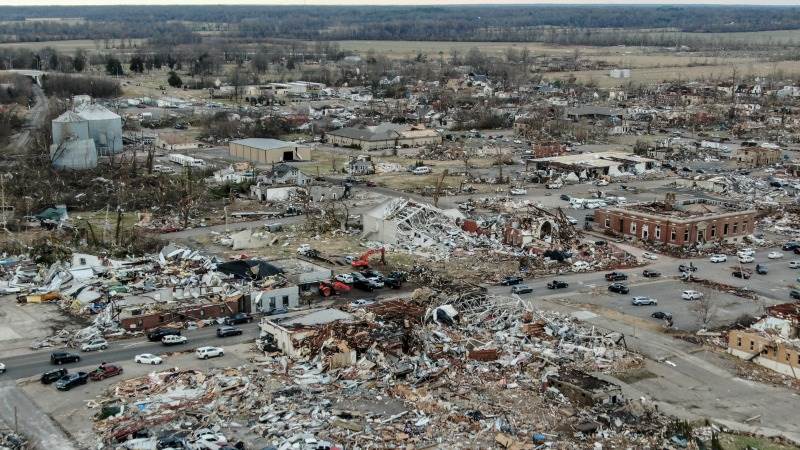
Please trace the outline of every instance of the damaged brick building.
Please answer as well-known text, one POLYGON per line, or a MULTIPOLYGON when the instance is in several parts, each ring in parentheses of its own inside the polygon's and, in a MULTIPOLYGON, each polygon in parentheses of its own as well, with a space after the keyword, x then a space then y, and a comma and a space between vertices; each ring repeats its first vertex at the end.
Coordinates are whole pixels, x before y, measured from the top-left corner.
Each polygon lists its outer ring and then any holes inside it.
POLYGON ((694 200, 681 203, 668 200, 663 202, 633 204, 623 207, 613 207, 597 209, 594 214, 594 223, 600 230, 631 237, 643 241, 659 242, 674 246, 687 246, 718 241, 737 241, 754 232, 756 211, 751 209, 741 209, 735 206, 704 200, 694 200))

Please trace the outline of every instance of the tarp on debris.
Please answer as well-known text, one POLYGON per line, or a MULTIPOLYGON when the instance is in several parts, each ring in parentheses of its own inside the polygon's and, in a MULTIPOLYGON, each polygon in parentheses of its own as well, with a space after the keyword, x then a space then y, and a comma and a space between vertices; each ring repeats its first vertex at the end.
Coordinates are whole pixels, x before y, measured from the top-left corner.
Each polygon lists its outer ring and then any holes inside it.
POLYGON ((249 280, 260 280, 267 277, 283 273, 281 269, 264 261, 256 260, 238 260, 221 263, 217 265, 216 270, 222 273, 233 276, 238 279, 249 280))

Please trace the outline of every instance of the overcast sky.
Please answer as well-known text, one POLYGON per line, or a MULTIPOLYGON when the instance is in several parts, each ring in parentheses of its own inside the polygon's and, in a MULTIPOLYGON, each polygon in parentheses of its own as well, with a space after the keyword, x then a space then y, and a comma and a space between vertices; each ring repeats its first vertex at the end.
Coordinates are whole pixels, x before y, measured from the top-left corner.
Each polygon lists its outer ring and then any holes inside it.
POLYGON ((695 0, 678 0, 666 2, 662 0, 605 0, 601 1, 581 0, 562 0, 558 1, 550 0, 541 1, 531 0, 495 0, 491 1, 467 0, 363 0, 240 0, 233 1, 215 0, 92 0, 85 1, 79 0, 0 0, 0 5, 9 6, 58 5, 103 5, 126 4, 157 5, 190 4, 253 4, 276 5, 423 5, 496 4, 592 4, 596 5, 609 4, 695 4, 699 3, 708 4, 739 5, 745 4, 756 5, 789 5, 800 6, 800 0, 703 0, 699 2, 695 0))

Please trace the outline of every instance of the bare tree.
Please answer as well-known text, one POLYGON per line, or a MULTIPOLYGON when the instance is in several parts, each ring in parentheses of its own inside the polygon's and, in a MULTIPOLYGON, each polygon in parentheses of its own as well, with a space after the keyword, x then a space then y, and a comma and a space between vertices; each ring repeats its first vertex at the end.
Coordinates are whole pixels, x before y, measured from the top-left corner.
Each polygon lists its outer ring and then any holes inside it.
POLYGON ((708 289, 701 289, 697 290, 703 295, 699 299, 694 301, 691 308, 693 312, 695 312, 698 323, 700 325, 705 329, 707 329, 716 316, 717 310, 717 305, 715 299, 716 296, 714 292, 708 289))

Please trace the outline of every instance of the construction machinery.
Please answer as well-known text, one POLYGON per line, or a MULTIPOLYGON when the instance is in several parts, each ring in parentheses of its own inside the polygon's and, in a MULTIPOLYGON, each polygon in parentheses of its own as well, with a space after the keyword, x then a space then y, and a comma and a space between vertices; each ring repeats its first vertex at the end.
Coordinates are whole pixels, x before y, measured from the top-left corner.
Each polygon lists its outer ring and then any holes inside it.
POLYGON ((357 268, 365 268, 369 267, 369 259, 373 254, 380 253, 380 258, 381 264, 386 264, 385 255, 385 250, 384 246, 379 248, 373 248, 368 250, 361 255, 356 259, 351 262, 352 267, 357 268))
POLYGON ((320 282, 319 289, 320 294, 324 297, 328 297, 332 295, 337 295, 351 291, 351 287, 344 283, 338 281, 332 280, 325 280, 320 282))

